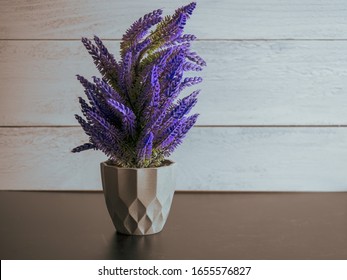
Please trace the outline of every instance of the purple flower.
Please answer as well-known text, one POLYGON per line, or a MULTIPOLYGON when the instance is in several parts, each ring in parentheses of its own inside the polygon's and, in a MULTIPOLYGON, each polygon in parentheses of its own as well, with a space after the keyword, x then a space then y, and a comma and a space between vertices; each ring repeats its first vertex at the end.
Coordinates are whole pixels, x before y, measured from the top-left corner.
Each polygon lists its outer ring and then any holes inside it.
POLYGON ((127 133, 132 136, 135 134, 136 118, 135 114, 133 113, 131 109, 127 107, 123 104, 112 99, 108 99, 107 101, 108 103, 113 109, 116 114, 119 115, 122 120, 123 124, 124 132, 127 133))
POLYGON ((133 23, 123 36, 121 44, 121 51, 122 55, 125 55, 126 51, 131 47, 135 45, 139 42, 139 40, 143 38, 151 27, 159 23, 162 19, 161 15, 163 10, 159 9, 147 14, 138 20, 133 23))
POLYGON ((188 96, 184 98, 175 106, 173 108, 171 112, 171 116, 176 119, 180 119, 184 116, 189 113, 192 108, 194 107, 197 102, 197 95, 198 95, 200 91, 194 91, 194 92, 188 96))
POLYGON ((191 42, 197 39, 193 34, 183 34, 185 26, 197 4, 193 2, 188 5, 178 8, 173 15, 162 18, 162 10, 156 10, 147 14, 134 22, 122 37, 119 61, 110 52, 99 37, 94 36, 93 41, 82 37, 82 42, 93 60, 96 67, 101 74, 101 78, 93 77, 93 83, 78 74, 77 78, 84 88, 86 100, 80 97, 79 101, 84 118, 78 115, 74 115, 88 137, 90 141, 75 148, 71 152, 79 152, 92 149, 104 152, 115 164, 125 167, 156 167, 162 165, 163 161, 181 144, 183 139, 196 122, 198 114, 187 116, 197 102, 198 90, 183 98, 176 101, 181 91, 202 81, 202 77, 184 77, 185 71, 201 71, 207 63, 195 52, 191 51, 191 42))
POLYGON ((180 86, 180 90, 181 92, 184 88, 192 86, 201 82, 202 82, 202 78, 200 77, 189 77, 184 79, 180 86))
POLYGON ((138 157, 140 161, 150 160, 152 155, 152 147, 154 136, 152 132, 149 132, 143 139, 143 140, 139 142, 138 151, 138 157))
POLYGON ((79 152, 91 149, 96 149, 96 146, 94 144, 88 143, 86 143, 81 145, 77 147, 76 147, 73 149, 72 150, 73 153, 79 152))

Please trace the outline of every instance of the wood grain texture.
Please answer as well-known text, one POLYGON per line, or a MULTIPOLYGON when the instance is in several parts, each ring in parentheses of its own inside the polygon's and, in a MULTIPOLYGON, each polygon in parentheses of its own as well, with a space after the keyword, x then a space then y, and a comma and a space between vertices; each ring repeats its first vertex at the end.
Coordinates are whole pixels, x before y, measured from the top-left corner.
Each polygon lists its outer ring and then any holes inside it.
MULTIPOLYGON (((203 72, 204 83, 200 86, 202 93, 194 112, 201 113, 197 124, 204 127, 194 128, 186 141, 173 157, 178 163, 178 189, 227 190, 319 190, 328 191, 347 190, 347 174, 344 169, 347 158, 347 129, 335 127, 347 124, 347 2, 343 0, 281 0, 223 0, 215 1, 199 0, 194 16, 187 26, 186 31, 195 34, 199 39, 193 47, 207 60, 208 66, 203 72), (336 126, 323 128, 315 127, 294 128, 274 127, 233 128, 220 126, 336 126)), ((177 1, 107 1, 85 1, 2 0, 1 5, 0 30, 0 128, 0 189, 99 189, 101 185, 99 177, 99 162, 106 158, 99 152, 70 155, 69 150, 86 139, 79 127, 51 127, 76 125, 73 114, 79 112, 77 97, 84 93, 74 76, 78 73, 86 77, 98 74, 89 56, 79 41, 82 36, 91 37, 95 34, 108 40, 106 44, 112 52, 118 53, 119 39, 131 23, 146 13, 161 7, 169 15, 179 6, 189 2, 181 0, 177 1), (38 129, 30 126, 45 126, 38 129)))
MULTIPOLYGON (((201 128, 194 128, 191 132, 182 146, 178 148, 172 159, 177 162, 177 190, 198 190, 297 191, 347 191, 347 173, 345 168, 347 160, 347 129, 342 128, 201 128)), ((84 142, 87 138, 79 128, 0 128, 0 159, 1 189, 25 189, 70 190, 74 189, 85 190, 91 190, 100 189, 101 184, 98 163, 106 159, 100 152, 89 151, 78 154, 70 154, 70 149, 79 144, 84 142)))
MULTIPOLYGON (((241 39, 285 39, 289 38, 300 39, 314 39, 318 38, 347 39, 347 19, 346 15, 347 7, 347 2, 343 0, 322 1, 318 0, 293 0, 289 1, 265 0, 261 1, 247 0, 223 0, 217 1, 199 0, 197 9, 194 14, 194 20, 189 23, 186 30, 195 34, 202 39, 228 39, 232 38, 241 39)), ((112 1, 102 0, 98 1, 86 0, 68 1, 70 0, 52 1, 34 0, 30 1, 20 0, 1 0, 1 7, 2 12, 0 20, 0 38, 5 39, 74 39, 95 34, 105 38, 120 38, 129 25, 144 14, 160 7, 164 9, 166 14, 171 14, 176 8, 189 2, 181 0, 175 1, 164 0, 160 1, 112 1)))
MULTIPOLYGON (((304 42, 290 41, 234 42, 213 41, 209 42, 195 42, 195 48, 206 60, 208 65, 201 74, 205 82, 195 87, 203 90, 195 110, 201 114, 198 125, 318 125, 347 124, 347 41, 310 41, 304 42)), ((99 75, 87 53, 80 42, 56 41, 0 41, 0 72, 2 79, 0 86, 0 125, 14 126, 19 125, 72 125, 76 124, 73 114, 79 111, 77 96, 83 96, 83 89, 74 76, 78 73, 88 78, 94 75, 99 75)), ((109 41, 105 44, 118 55, 118 42, 109 41)))

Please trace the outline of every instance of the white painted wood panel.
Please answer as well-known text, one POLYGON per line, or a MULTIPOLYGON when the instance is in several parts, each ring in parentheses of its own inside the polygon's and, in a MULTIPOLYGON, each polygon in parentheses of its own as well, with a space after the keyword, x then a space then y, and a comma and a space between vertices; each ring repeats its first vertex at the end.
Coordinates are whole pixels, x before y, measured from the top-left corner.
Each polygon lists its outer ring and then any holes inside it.
MULTIPOLYGON (((199 36, 194 48, 207 60, 208 66, 202 74, 204 80, 199 102, 195 110, 201 114, 197 125, 206 126, 283 125, 326 126, 347 125, 347 0, 322 1, 318 0, 225 0, 215 1, 199 0, 197 9, 185 30, 199 36)), ((103 38, 119 40, 130 24, 144 14, 158 8, 163 8, 165 14, 170 14, 177 7, 190 1, 140 1, 90 1, 1 0, 0 30, 0 189, 92 190, 100 189, 99 162, 106 158, 99 152, 87 152, 76 155, 70 154, 70 149, 86 139, 79 127, 50 127, 76 124, 72 114, 79 112, 77 97, 84 94, 74 76, 78 73, 87 77, 98 74, 89 56, 78 41, 80 37, 97 35, 103 38), (18 128, 1 126, 23 126, 18 128), (47 126, 41 128, 29 126, 47 126)), ((347 173, 345 169, 347 158, 347 129, 334 127, 260 127, 256 128, 196 127, 172 158, 178 162, 178 190, 347 191, 347 173)), ((117 53, 119 41, 107 41, 107 46, 117 53)))
MULTIPOLYGON (((347 38, 347 2, 343 0, 332 0, 328 1, 314 0, 225 0, 216 1, 204 0, 199 0, 193 19, 186 29, 203 39, 228 39, 232 38, 245 39, 281 38, 310 39, 320 38, 343 39, 347 38)), ((105 38, 119 38, 131 23, 146 13, 159 8, 165 9, 165 14, 171 14, 176 8, 191 1, 174 1, 168 0, 156 1, 152 0, 148 1, 138 0, 134 1, 82 0, 71 1, 67 0, 54 1, 38 0, 27 1, 23 0, 1 0, 0 38, 5 39, 72 39, 95 34, 105 38)))
MULTIPOLYGON (((181 146, 175 153, 173 158, 177 163, 177 190, 205 190, 292 191, 347 191, 347 174, 346 170, 347 154, 347 129, 343 128, 194 128, 181 146)), ((100 189, 101 184, 99 176, 99 162, 107 158, 99 152, 91 151, 78 154, 72 154, 68 151, 76 145, 82 143, 87 138, 79 128, 0 128, 0 170, 1 178, 0 189, 22 189, 71 190, 75 189, 86 190, 100 189)))
MULTIPOLYGON (((210 42, 195 42, 195 48, 206 60, 208 65, 202 73, 205 82, 195 87, 203 89, 196 110, 201 114, 198 125, 314 125, 347 124, 347 41, 280 41, 242 42, 208 41, 210 42)), ((83 96, 83 89, 75 78, 76 73, 89 77, 98 74, 88 54, 79 41, 0 41, 0 74, 2 78, 0 85, 0 125, 72 125, 76 124, 73 114, 79 111, 77 96, 83 96)), ((107 41, 105 45, 118 54, 118 42, 107 41)))

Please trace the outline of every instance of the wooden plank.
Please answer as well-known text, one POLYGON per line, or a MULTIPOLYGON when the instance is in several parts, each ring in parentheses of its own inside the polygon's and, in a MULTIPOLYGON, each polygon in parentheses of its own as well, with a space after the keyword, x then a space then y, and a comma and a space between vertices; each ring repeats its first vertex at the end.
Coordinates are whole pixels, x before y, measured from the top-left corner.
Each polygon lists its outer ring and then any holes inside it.
MULTIPOLYGON (((251 0, 222 0, 217 2, 205 0, 200 0, 193 19, 187 27, 187 31, 195 34, 201 39, 225 39, 236 38, 240 39, 287 38, 301 39, 306 38, 328 38, 332 39, 347 38, 347 19, 346 15, 347 3, 343 0, 322 1, 318 0, 286 0, 282 1, 272 0, 255 1, 251 0)), ((0 38, 5 39, 73 39, 96 34, 104 38, 120 38, 123 33, 135 20, 154 9, 163 8, 166 14, 171 14, 176 8, 189 2, 181 0, 175 1, 164 0, 159 3, 153 0, 147 1, 111 1, 103 0, 95 2, 91 0, 67 1, 69 0, 53 1, 36 0, 32 1, 18 0, 3 0, 1 3, 0 38)))
MULTIPOLYGON (((342 128, 194 128, 184 142, 178 149, 172 158, 177 162, 177 190, 220 190, 265 191, 347 191, 347 173, 345 168, 347 160, 347 129, 342 128)), ((91 151, 71 155, 70 149, 86 140, 80 128, 0 128, 0 165, 1 189, 89 190, 100 189, 101 184, 99 176, 99 163, 107 158, 99 152, 91 151)))
MULTIPOLYGON (((212 41, 210 42, 196 42, 194 47, 206 60, 208 65, 202 73, 205 82, 195 88, 203 89, 195 111, 202 113, 197 124, 202 125, 317 125, 346 124, 347 114, 347 41, 282 41, 238 42, 212 41)), ((74 77, 78 73, 86 77, 98 74, 89 56, 79 41, 0 41, 0 72, 2 79, 0 86, 0 125, 76 125, 73 114, 79 111, 77 97, 84 94, 82 88, 74 77)), ((118 55, 118 42, 109 41, 105 44, 118 55)))

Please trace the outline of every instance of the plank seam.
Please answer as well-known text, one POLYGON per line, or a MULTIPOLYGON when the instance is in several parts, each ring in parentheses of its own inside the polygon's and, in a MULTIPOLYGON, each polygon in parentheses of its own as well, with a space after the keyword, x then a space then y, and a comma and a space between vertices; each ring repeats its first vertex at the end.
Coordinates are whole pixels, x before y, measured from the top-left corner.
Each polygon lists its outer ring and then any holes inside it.
MULTIPOLYGON (((257 42, 257 41, 261 42, 265 41, 299 41, 297 42, 304 41, 347 41, 347 38, 310 38, 312 39, 306 38, 234 38, 230 39, 224 38, 208 38, 206 39, 196 39, 195 41, 207 42, 210 41, 217 41, 236 42, 249 41, 253 42, 253 41, 257 42)), ((35 38, 27 39, 23 38, 0 38, 0 41, 79 41, 82 39, 78 38, 72 38, 68 39, 64 38, 44 38, 46 39, 35 38)), ((104 41, 121 41, 121 39, 101 38, 104 41)))
MULTIPOLYGON (((343 124, 339 125, 196 125, 193 127, 198 128, 347 128, 347 124, 343 124)), ((1 125, 0 128, 54 128, 74 128, 74 127, 78 128, 81 126, 77 125, 26 125, 28 126, 20 125, 1 125)))

